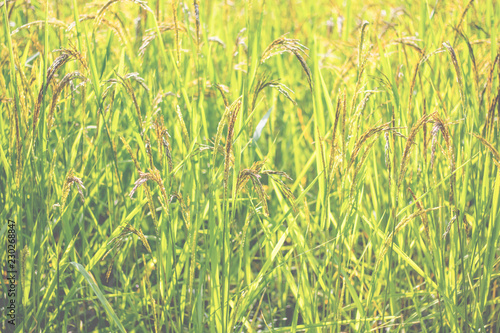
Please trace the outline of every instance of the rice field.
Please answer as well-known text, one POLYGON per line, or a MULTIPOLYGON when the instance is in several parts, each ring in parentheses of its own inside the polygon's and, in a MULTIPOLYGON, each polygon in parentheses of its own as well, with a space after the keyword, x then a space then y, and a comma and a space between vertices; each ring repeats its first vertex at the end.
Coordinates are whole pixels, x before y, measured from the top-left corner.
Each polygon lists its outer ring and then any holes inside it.
POLYGON ((0 332, 500 332, 500 101, 499 3, 494 0, 420 1, 369 1, 160 0, 57 1, 1 0, 0 70, 0 225, 2 280, 0 295, 0 332))

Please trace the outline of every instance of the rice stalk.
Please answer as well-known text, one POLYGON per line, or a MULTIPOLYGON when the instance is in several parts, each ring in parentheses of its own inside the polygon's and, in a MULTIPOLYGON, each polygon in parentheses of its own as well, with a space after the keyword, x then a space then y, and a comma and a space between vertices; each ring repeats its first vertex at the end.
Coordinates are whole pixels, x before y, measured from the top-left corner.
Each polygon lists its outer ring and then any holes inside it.
POLYGON ((127 225, 123 227, 123 229, 122 233, 124 237, 130 234, 134 234, 135 235, 139 238, 146 249, 149 253, 152 253, 152 251, 149 244, 142 231, 142 229, 137 230, 131 225, 127 223, 127 225))
POLYGON ((269 77, 263 76, 258 79, 254 89, 251 107, 250 112, 252 112, 255 108, 256 103, 260 92, 267 87, 271 87, 274 88, 286 98, 291 101, 294 105, 298 104, 292 99, 290 94, 294 92, 285 85, 278 80, 280 79, 274 80, 268 80, 269 77))
POLYGON ((153 13, 153 12, 148 6, 146 1, 136 0, 110 0, 104 4, 98 11, 96 17, 95 15, 94 24, 94 32, 100 24, 103 19, 103 18, 110 6, 116 3, 121 2, 130 2, 138 5, 148 12, 153 13))
POLYGON ((135 181, 134 186, 132 190, 129 195, 130 199, 138 188, 149 180, 155 182, 159 187, 161 195, 162 200, 160 202, 164 211, 168 214, 168 210, 169 202, 167 194, 161 178, 160 172, 156 168, 152 169, 150 168, 147 173, 139 171, 139 178, 135 181))
POLYGON ((146 283, 149 297, 153 311, 154 325, 154 333, 158 333, 158 318, 156 308, 156 302, 153 296, 152 292, 152 288, 150 280, 150 275, 151 277, 152 272, 155 268, 154 263, 155 259, 153 259, 153 260, 150 264, 146 265, 146 260, 144 254, 142 254, 142 256, 143 262, 145 266, 145 270, 144 274, 143 279, 146 283))
POLYGON ((346 90, 345 86, 343 91, 342 98, 342 109, 341 113, 342 115, 341 132, 342 152, 342 157, 347 156, 345 155, 346 147, 346 140, 345 136, 346 122, 347 103, 346 90))
POLYGON ((129 80, 133 80, 139 83, 145 90, 149 91, 148 87, 144 84, 144 80, 138 76, 138 73, 129 73, 122 77, 117 72, 116 74, 120 80, 111 79, 106 82, 115 83, 119 82, 124 88, 126 92, 132 99, 136 112, 138 119, 138 124, 139 130, 142 136, 143 130, 143 123, 141 111, 139 105, 137 101, 136 95, 129 80))
POLYGON ((300 63, 306 75, 309 85, 310 90, 313 91, 312 75, 310 70, 305 60, 307 56, 305 52, 308 48, 303 45, 296 39, 291 39, 284 37, 287 35, 283 35, 277 39, 272 42, 265 50, 262 55, 260 60, 260 64, 262 64, 268 59, 273 56, 285 53, 289 53, 294 54, 300 63))
POLYGON ((47 119, 48 124, 47 129, 47 136, 49 136, 51 128, 53 124, 53 117, 54 111, 60 95, 62 91, 72 80, 76 79, 80 79, 87 83, 88 79, 78 71, 77 71, 66 74, 63 78, 59 83, 53 94, 52 100, 47 119))
POLYGON ((358 47, 358 56, 357 73, 357 77, 356 84, 354 92, 351 103, 350 113, 352 116, 356 102, 361 89, 362 81, 362 77, 367 64, 368 56, 368 51, 363 55, 363 44, 366 30, 369 24, 367 21, 363 21, 361 28, 360 37, 358 47))
POLYGON ((152 157, 151 145, 150 141, 147 137, 146 139, 145 146, 146 153, 148 157, 149 165, 149 166, 152 170, 154 168, 153 155, 152 157))
POLYGON ((175 44, 177 59, 177 65, 181 64, 180 63, 180 48, 179 29, 179 24, 177 16, 177 7, 178 5, 177 0, 172 0, 171 5, 172 3, 172 8, 174 23, 175 44))
POLYGON ((320 154, 323 171, 323 174, 325 183, 329 182, 328 181, 328 177, 326 163, 323 144, 323 139, 321 135, 320 136, 319 128, 320 127, 316 126, 317 140, 319 147, 320 154))
POLYGON ((238 174, 237 181, 236 189, 235 193, 237 193, 243 189, 249 181, 251 181, 254 189, 256 192, 260 200, 263 207, 263 211, 265 216, 269 216, 269 212, 267 202, 268 197, 260 181, 261 177, 261 170, 264 164, 264 161, 253 162, 253 165, 249 168, 240 170, 240 173, 238 174))
POLYGON ((248 181, 249 181, 252 174, 258 176, 261 171, 262 167, 263 167, 264 161, 257 161, 259 162, 254 162, 250 168, 248 168, 240 170, 239 174, 237 178, 236 193, 240 192, 246 185, 248 181))
POLYGON ((434 121, 434 126, 432 130, 433 140, 437 135, 440 131, 445 141, 446 149, 446 155, 449 162, 450 174, 450 190, 449 197, 450 205, 452 205, 453 207, 454 201, 455 175, 455 160, 453 144, 447 125, 437 112, 435 112, 431 115, 434 121))
POLYGON ((496 95, 492 100, 488 109, 488 112, 486 118, 485 124, 483 128, 483 135, 487 136, 489 134, 493 131, 495 114, 495 107, 499 105, 500 100, 500 87, 499 87, 496 95))
POLYGON ((370 98, 376 91, 365 91, 365 96, 358 105, 355 112, 354 116, 358 117, 362 115, 370 98))
POLYGON ((223 99, 224 104, 225 108, 227 108, 229 107, 229 103, 228 100, 226 96, 226 92, 228 92, 228 90, 226 86, 216 83, 214 85, 220 93, 223 99))
POLYGON ((187 231, 191 229, 191 223, 190 212, 188 208, 189 204, 189 196, 187 199, 187 204, 182 195, 180 192, 174 192, 171 196, 171 202, 173 198, 175 198, 179 201, 181 213, 185 222, 186 227, 187 231))
POLYGON ((392 241, 395 235, 400 231, 414 219, 428 213, 428 212, 440 209, 442 207, 435 207, 430 209, 422 210, 420 209, 416 212, 404 217, 398 224, 395 228, 394 232, 391 232, 386 238, 383 245, 380 253, 377 260, 374 271, 376 271, 386 253, 389 248, 392 241))
POLYGON ((372 141, 368 143, 360 160, 357 164, 355 169, 353 173, 351 186, 350 193, 349 198, 350 196, 351 205, 353 205, 355 200, 354 195, 355 190, 357 185, 357 176, 368 156, 368 154, 376 141, 376 138, 370 140, 372 141))
POLYGON ((156 138, 158 155, 158 160, 160 161, 162 168, 163 166, 163 155, 162 153, 163 151, 162 146, 163 148, 162 141, 162 135, 164 128, 164 120, 162 115, 159 115, 153 122, 153 126, 155 133, 156 138))
POLYGON ((415 50, 423 56, 425 55, 425 51, 415 42, 421 42, 421 40, 414 37, 402 37, 393 40, 395 44, 400 44, 406 46, 408 46, 415 50))
POLYGON ((246 293, 245 291, 242 291, 240 295, 239 295, 235 305, 233 308, 228 327, 229 330, 234 331, 236 328, 237 321, 236 321, 238 313, 239 310, 244 299, 245 299, 246 293))
POLYGON ((140 171, 141 171, 140 165, 139 164, 131 149, 130 145, 127 142, 124 137, 120 136, 120 138, 129 154, 131 157, 137 170, 140 171))
MULTIPOLYGON (((149 186, 145 183, 144 182, 145 193, 146 191, 146 196, 148 200, 148 207, 152 216, 154 224, 155 224, 155 228, 157 228, 158 224, 155 207, 154 204, 149 186)), ((141 175, 142 172, 140 166, 129 145, 123 137, 120 137, 120 138, 129 154, 131 157, 137 170, 141 175)))
MULTIPOLYGON (((100 22, 101 23, 103 23, 111 29, 119 39, 119 40, 127 45, 129 42, 125 32, 121 26, 112 21, 102 18, 100 22)), ((89 20, 93 20, 97 19, 95 14, 86 14, 84 15, 80 15, 79 20, 77 21, 81 22, 89 20)), ((67 25, 66 30, 68 32, 69 32, 76 26, 76 22, 72 22, 71 24, 67 25)))
MULTIPOLYGON (((227 194, 228 183, 230 163, 231 158, 232 154, 232 142, 234 134, 234 130, 236 119, 241 107, 241 98, 234 102, 230 108, 231 112, 228 116, 228 129, 227 133, 225 150, 224 171, 223 184, 225 196, 223 197, 227 198, 226 194, 227 194)), ((215 159, 216 148, 214 145, 214 161, 215 159)), ((259 184, 261 183, 257 181, 259 184)), ((251 180, 254 181, 254 179, 251 180)))
MULTIPOLYGON (((479 76, 476 61, 471 43, 470 43, 469 39, 465 33, 461 30, 457 30, 459 34, 466 43, 469 52, 469 56, 472 63, 472 67, 476 89, 479 90, 479 76)), ((469 3, 469 5, 471 4, 473 0, 469 3)))
POLYGON ((465 17, 466 14, 472 5, 472 4, 474 0, 469 0, 468 4, 467 5, 463 11, 459 19, 457 24, 454 28, 457 33, 455 35, 454 46, 456 42, 458 37, 458 34, 460 34, 461 26, 465 17))
POLYGON ((27 244, 26 244, 24 248, 22 249, 20 254, 21 260, 21 275, 20 273, 21 281, 21 286, 23 289, 26 288, 26 265, 27 259, 30 255, 30 251, 27 244))
POLYGON ((26 103, 26 94, 29 98, 32 105, 35 104, 35 100, 30 85, 23 69, 24 66, 21 66, 19 58, 16 52, 14 52, 14 59, 23 87, 22 91, 20 89, 21 95, 25 95, 25 96, 20 96, 21 98, 25 100, 25 102, 20 105, 23 106, 28 105, 27 101, 26 103))
POLYGON ((456 72, 458 85, 459 85, 459 91, 461 99, 465 119, 467 116, 467 106, 465 96, 464 88, 461 70, 458 61, 457 56, 453 48, 450 44, 449 42, 446 42, 442 44, 446 49, 450 55, 452 60, 453 65, 456 72))
POLYGON ((363 51, 363 46, 366 30, 368 27, 368 26, 370 23, 366 21, 364 21, 361 25, 359 42, 358 47, 358 78, 360 77, 359 73, 361 72, 363 65, 362 67, 363 51))
POLYGON ((328 184, 330 184, 333 176, 334 163, 335 157, 335 146, 336 132, 338 124, 340 118, 341 106, 341 100, 340 95, 337 100, 337 104, 336 109, 334 125, 332 129, 331 149, 330 150, 329 157, 328 178, 328 184))
POLYGON ((278 186, 281 190, 290 203, 295 214, 298 214, 298 208, 296 204, 296 200, 290 188, 286 185, 284 181, 276 177, 278 176, 282 176, 291 181, 293 181, 293 179, 288 176, 285 172, 279 171, 267 170, 263 170, 261 174, 270 176, 278 185, 278 186))
POLYGON ((496 65, 500 63, 500 52, 498 52, 496 57, 494 61, 492 62, 491 67, 490 69, 482 91, 480 95, 479 102, 480 107, 483 103, 484 98, 486 91, 487 93, 488 91, 487 96, 491 96, 491 91, 493 82, 493 78, 495 67, 496 65))
POLYGON ((390 172, 390 154, 391 150, 390 147, 389 132, 386 131, 384 135, 385 141, 384 152, 385 160, 385 164, 388 169, 389 167, 389 174, 390 172))
POLYGON ((336 318, 340 319, 344 301, 345 291, 346 286, 345 277, 341 276, 340 277, 342 280, 342 286, 339 297, 339 304, 337 308, 336 318))
POLYGON ((460 214, 460 211, 454 207, 453 212, 454 213, 452 217, 447 225, 446 229, 442 236, 443 239, 447 238, 446 237, 449 233, 453 224, 458 218, 460 214))
MULTIPOLYGON (((427 123, 423 124, 423 150, 424 160, 424 164, 427 165, 427 148, 428 144, 427 133, 427 123)), ((426 116, 427 114, 426 100, 424 95, 423 100, 423 116, 426 116)))
POLYGON ((177 105, 175 110, 176 110, 177 117, 180 124, 184 141, 186 147, 190 147, 190 143, 188 131, 183 118, 179 105, 177 105))
POLYGON ((81 179, 75 176, 74 173, 73 169, 70 169, 66 177, 63 185, 61 202, 61 212, 65 211, 64 210, 68 195, 72 184, 75 183, 77 187, 78 193, 83 203, 85 202, 85 198, 83 193, 83 189, 85 189, 85 188, 81 179))
POLYGON ((193 0, 193 4, 195 13, 196 29, 196 41, 197 51, 199 54, 200 50, 200 22, 199 5, 197 0, 193 0))
POLYGON ((189 275, 188 290, 187 288, 188 294, 188 305, 191 305, 191 308, 193 308, 192 303, 192 295, 194 292, 193 288, 194 282, 195 271, 196 259, 196 240, 197 240, 196 236, 198 232, 194 227, 191 231, 192 237, 192 242, 190 248, 191 255, 190 260, 189 275))
POLYGON ((163 132, 162 139, 162 143, 164 147, 167 158, 169 170, 169 174, 170 173, 172 172, 174 168, 173 164, 173 160, 171 152, 171 148, 169 140, 170 135, 169 134, 167 130, 165 129, 163 132))
POLYGON ((399 170, 399 175, 397 185, 397 193, 399 193, 400 188, 404 179, 410 157, 411 151, 415 142, 415 138, 419 131, 423 128, 424 124, 428 122, 429 118, 435 114, 425 115, 420 118, 412 127, 408 135, 403 153, 399 170))
MULTIPOLYGON (((45 24, 45 20, 35 20, 37 21, 32 21, 19 27, 12 31, 11 32, 11 36, 12 36, 16 34, 20 31, 25 29, 29 29, 33 27, 39 25, 38 29, 42 30, 42 28, 45 24)), ((49 25, 63 29, 67 29, 69 27, 66 23, 55 18, 48 18, 47 23, 49 25)))
POLYGON ((410 87, 409 94, 408 106, 407 121, 408 124, 412 124, 412 109, 413 103, 412 105, 413 95, 414 89, 418 72, 419 68, 421 62, 419 60, 416 65, 413 74, 410 87))
POLYGON ((421 202, 419 201, 409 186, 408 190, 413 198, 414 201, 418 209, 424 213, 420 216, 421 221, 424 226, 424 228, 429 244, 429 248, 431 252, 433 251, 430 233, 428 218, 427 214, 424 209, 421 202))
POLYGON ((496 148, 489 142, 484 138, 477 134, 473 133, 472 133, 476 138, 480 140, 480 141, 484 146, 488 148, 488 149, 491 153, 493 157, 493 161, 497 166, 500 170, 500 154, 496 148))
MULTIPOLYGON (((186 32, 185 26, 174 18, 174 23, 163 23, 159 25, 159 30, 161 34, 168 31, 174 31, 176 36, 176 42, 178 50, 177 51, 178 55, 177 56, 180 60, 180 43, 178 40, 179 36, 179 32, 186 32)), ((156 29, 149 29, 143 37, 141 45, 139 49, 139 56, 143 57, 145 53, 148 46, 153 40, 157 38, 157 33, 156 29)))
POLYGON ((264 215, 268 217, 270 215, 268 206, 267 202, 268 198, 267 194, 266 194, 262 184, 260 181, 261 176, 260 175, 251 173, 249 176, 254 188, 254 189, 257 193, 262 205, 264 215))
POLYGON ((55 74, 65 63, 69 61, 72 56, 69 52, 64 52, 58 57, 57 57, 47 71, 47 76, 45 85, 42 85, 39 92, 33 116, 32 129, 32 137, 35 138, 36 136, 36 131, 40 113, 41 105, 45 94, 49 85, 55 74))
MULTIPOLYGON (((148 207, 150 211, 155 227, 156 229, 158 225, 158 220, 156 215, 156 211, 151 193, 151 191, 149 187, 146 183, 144 183, 144 187, 148 203, 148 207)), ((129 154, 131 157, 138 172, 141 174, 142 172, 139 164, 129 145, 123 137, 120 137, 120 138, 129 154)))
POLYGON ((214 141, 213 156, 212 161, 212 165, 214 168, 215 164, 216 156, 217 156, 219 148, 219 144, 221 139, 224 126, 228 120, 235 111, 241 107, 241 104, 242 96, 241 96, 236 100, 228 107, 226 107, 221 119, 218 124, 216 135, 214 141))
POLYGON ((232 54, 234 58, 238 53, 238 51, 239 45, 243 45, 246 47, 244 40, 243 34, 245 33, 247 29, 246 28, 242 28, 239 32, 235 41, 235 45, 232 54))
POLYGON ((355 161, 356 158, 359 153, 360 150, 364 143, 371 137, 383 131, 386 131, 390 129, 390 126, 391 122, 388 122, 378 126, 374 126, 370 128, 361 135, 358 139, 355 144, 348 164, 347 171, 350 170, 351 167, 355 161))

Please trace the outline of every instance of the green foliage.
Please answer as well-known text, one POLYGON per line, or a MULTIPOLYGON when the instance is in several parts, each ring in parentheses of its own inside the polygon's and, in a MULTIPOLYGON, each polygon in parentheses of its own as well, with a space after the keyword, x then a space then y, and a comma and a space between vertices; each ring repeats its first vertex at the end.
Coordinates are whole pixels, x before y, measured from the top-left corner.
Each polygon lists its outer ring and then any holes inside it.
MULTIPOLYGON (((497 31, 500 6, 496 1, 384 1, 167 1, 111 0, 107 2, 3 0, 0 45, 0 222, 0 240, 6 245, 8 218, 17 222, 17 332, 86 332, 109 331, 148 332, 318 332, 423 331, 444 332, 493 331, 498 328, 500 315, 500 62, 497 31)), ((1 311, 0 331, 8 331, 7 311, 1 311)), ((7 251, 0 251, 2 266, 7 264, 7 251)), ((3 283, 0 292, 7 301, 7 283, 3 283)))

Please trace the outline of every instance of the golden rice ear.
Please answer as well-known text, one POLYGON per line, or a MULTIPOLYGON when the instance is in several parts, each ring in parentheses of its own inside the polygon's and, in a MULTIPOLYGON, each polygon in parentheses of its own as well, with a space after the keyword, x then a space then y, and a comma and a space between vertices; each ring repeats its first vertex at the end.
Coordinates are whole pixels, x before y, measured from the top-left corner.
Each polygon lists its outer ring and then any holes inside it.
MULTIPOLYGON (((160 203, 166 214, 168 214, 169 199, 166 192, 159 170, 155 168, 149 168, 147 173, 139 171, 139 178, 134 182, 134 186, 132 190, 129 195, 130 198, 132 198, 135 191, 149 180, 154 181, 158 186, 160 190, 160 203)), ((147 192, 149 187, 146 187, 147 192)))
POLYGON ((200 52, 200 21, 199 8, 198 1, 196 0, 194 0, 193 3, 195 13, 196 29, 196 38, 197 52, 200 52))
MULTIPOLYGON (((177 52, 177 57, 180 62, 180 49, 179 32, 186 32, 187 30, 183 23, 175 20, 174 16, 174 23, 161 23, 159 26, 160 35, 164 33, 164 32, 173 31, 175 32, 176 44, 179 46, 176 46, 177 52)), ((149 29, 143 37, 141 46, 139 48, 139 53, 138 51, 139 56, 143 57, 148 47, 154 39, 158 38, 156 29, 149 29)))
POLYGON ((166 129, 163 131, 162 138, 162 143, 165 149, 165 152, 167 156, 167 158, 169 169, 169 173, 170 173, 174 170, 173 161, 171 150, 172 151, 169 140, 170 136, 167 130, 166 129))
POLYGON ((252 174, 250 174, 250 179, 252 182, 254 188, 257 193, 262 205, 264 215, 269 217, 269 210, 267 202, 268 197, 265 191, 261 182, 260 181, 260 175, 252 174))
POLYGON ((226 92, 228 92, 228 88, 226 86, 216 83, 214 86, 217 88, 221 95, 222 96, 225 108, 228 108, 229 106, 228 100, 226 96, 226 92))
POLYGON ((364 21, 361 26, 360 32, 360 36, 358 48, 358 79, 360 78, 362 71, 364 67, 365 59, 366 59, 363 54, 363 47, 365 36, 366 31, 368 27, 369 23, 368 21, 364 21))
MULTIPOLYGON (((172 0, 171 5, 172 5, 172 9, 174 21, 175 40, 175 44, 177 59, 177 65, 181 64, 180 63, 180 49, 179 28, 179 24, 177 16, 177 8, 178 4, 177 0, 172 0)), ((159 2, 157 2, 158 6, 159 2)))
POLYGON ((272 42, 264 51, 261 57, 260 64, 264 63, 268 59, 273 56, 278 55, 284 53, 289 53, 294 54, 300 63, 306 75, 309 85, 311 92, 313 89, 312 75, 310 70, 305 60, 306 55, 305 51, 309 49, 300 43, 299 40, 286 38, 286 34, 285 34, 272 42))
POLYGON ((432 114, 430 115, 425 115, 418 120, 412 127, 407 138, 407 139, 400 166, 399 170, 399 176, 397 184, 398 193, 405 176, 411 150, 413 147, 416 136, 425 123, 427 123, 432 114))
POLYGON ((382 132, 382 131, 386 131, 390 129, 390 126, 391 122, 387 122, 387 123, 377 126, 372 127, 370 128, 362 134, 356 142, 354 146, 352 154, 348 164, 347 170, 350 170, 351 167, 355 161, 356 158, 359 153, 360 150, 363 145, 369 138, 382 132))
POLYGON ((190 141, 188 131, 184 121, 180 107, 177 105, 175 109, 181 128, 182 133, 184 141, 184 143, 188 149, 190 146, 190 141))
POLYGON ((85 188, 81 179, 75 176, 74 173, 73 169, 70 169, 65 179, 62 192, 61 205, 61 212, 65 211, 64 210, 68 195, 69 195, 70 188, 73 183, 76 183, 78 192, 83 203, 85 202, 85 198, 83 193, 83 189, 85 189, 85 188))
POLYGON ((280 179, 274 176, 277 175, 282 175, 291 180, 291 179, 286 173, 282 172, 271 171, 267 171, 262 173, 264 174, 264 173, 269 175, 278 185, 281 190, 288 200, 292 207, 294 213, 298 215, 298 208, 296 204, 296 200, 290 188, 280 179))
POLYGON ((454 41, 453 45, 455 45, 459 34, 460 34, 462 24, 466 14, 472 5, 474 0, 469 0, 469 1, 467 5, 463 11, 457 24, 455 27, 453 27, 456 32, 455 40, 454 41))
POLYGON ((110 0, 104 4, 99 10, 95 18, 94 25, 94 31, 95 31, 103 19, 103 18, 106 13, 106 12, 110 7, 112 5, 119 2, 128 2, 132 3, 137 4, 143 8, 145 10, 151 13, 153 13, 153 12, 148 6, 146 1, 136 0, 110 0))
POLYGON ((48 87, 56 72, 65 64, 69 61, 72 56, 72 54, 68 52, 64 52, 58 57, 57 57, 47 71, 46 83, 40 89, 36 103, 34 112, 33 116, 32 129, 32 137, 35 138, 36 136, 36 130, 39 118, 41 105, 43 100, 43 98, 46 93, 48 87))
POLYGON ((132 99, 136 112, 138 119, 138 125, 141 135, 143 134, 143 122, 140 108, 138 104, 135 92, 130 83, 130 80, 133 80, 137 82, 147 91, 149 91, 148 87, 145 84, 142 78, 138 76, 138 73, 128 73, 123 77, 116 73, 119 80, 107 80, 114 82, 122 84, 122 85, 127 93, 132 99))
MULTIPOLYGON (((294 92, 289 88, 285 85, 278 80, 280 79, 273 80, 269 80, 268 76, 264 75, 258 79, 254 89, 253 94, 250 112, 253 112, 260 93, 263 90, 267 87, 270 87, 275 89, 281 94, 295 105, 297 106, 296 102, 291 96, 294 92)), ((253 126, 252 122, 253 118, 252 116, 249 123, 250 131, 251 133, 253 130, 253 126)))
MULTIPOLYGON (((241 97, 232 104, 230 108, 231 112, 228 116, 229 117, 228 124, 228 130, 226 140, 225 152, 224 173, 224 191, 227 191, 230 164, 232 153, 232 142, 234 135, 234 130, 236 119, 241 108, 242 103, 241 102, 241 97)), ((214 150, 214 154, 216 153, 214 150)))
POLYGON ((446 155, 449 163, 450 171, 450 190, 449 197, 450 205, 454 205, 454 199, 455 177, 456 179, 455 170, 455 157, 454 152, 453 141, 450 135, 447 123, 441 118, 437 112, 435 112, 431 115, 435 123, 434 127, 432 131, 433 138, 433 142, 438 132, 441 132, 445 142, 446 148, 446 155))
MULTIPOLYGON (((101 22, 111 29, 121 42, 126 44, 128 46, 129 42, 123 29, 121 25, 102 17, 101 22)), ((81 22, 89 20, 93 20, 96 18, 96 14, 84 14, 79 16, 79 22, 81 22)), ((76 22, 73 22, 67 26, 66 31, 69 32, 76 26, 76 22)))
POLYGON ((54 91, 52 100, 47 119, 48 119, 47 136, 50 135, 50 131, 53 124, 53 119, 54 111, 60 95, 62 91, 72 80, 79 79, 83 80, 83 83, 87 82, 89 78, 87 78, 79 72, 77 71, 66 74, 63 78, 59 83, 55 91, 54 91))
POLYGON ((152 253, 152 251, 149 244, 142 231, 142 229, 136 230, 132 225, 128 224, 127 224, 125 228, 123 229, 127 232, 135 234, 141 241, 146 249, 149 253, 152 253))
POLYGON ((145 147, 146 153, 148 157, 150 168, 153 168, 154 166, 152 153, 151 148, 151 144, 149 138, 146 138, 145 147))

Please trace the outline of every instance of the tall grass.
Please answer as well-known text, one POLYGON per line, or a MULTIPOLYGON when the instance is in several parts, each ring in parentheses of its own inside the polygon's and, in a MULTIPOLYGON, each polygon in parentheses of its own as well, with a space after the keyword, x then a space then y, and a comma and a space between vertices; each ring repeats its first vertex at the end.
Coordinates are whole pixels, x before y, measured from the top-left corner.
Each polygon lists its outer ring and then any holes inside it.
MULTIPOLYGON (((5 310, 8 286, 5 274, 2 286, 0 332, 92 332, 96 331, 165 332, 358 332, 381 331, 441 332, 496 331, 500 326, 500 206, 500 57, 498 45, 500 6, 496 1, 414 2, 242 1, 166 1, 114 0, 83 3, 79 1, 3 1, 0 46, 0 203, 0 239, 6 244, 8 218, 17 222, 17 326, 9 326, 5 310)), ((7 251, 1 251, 2 266, 7 264, 7 251)))

